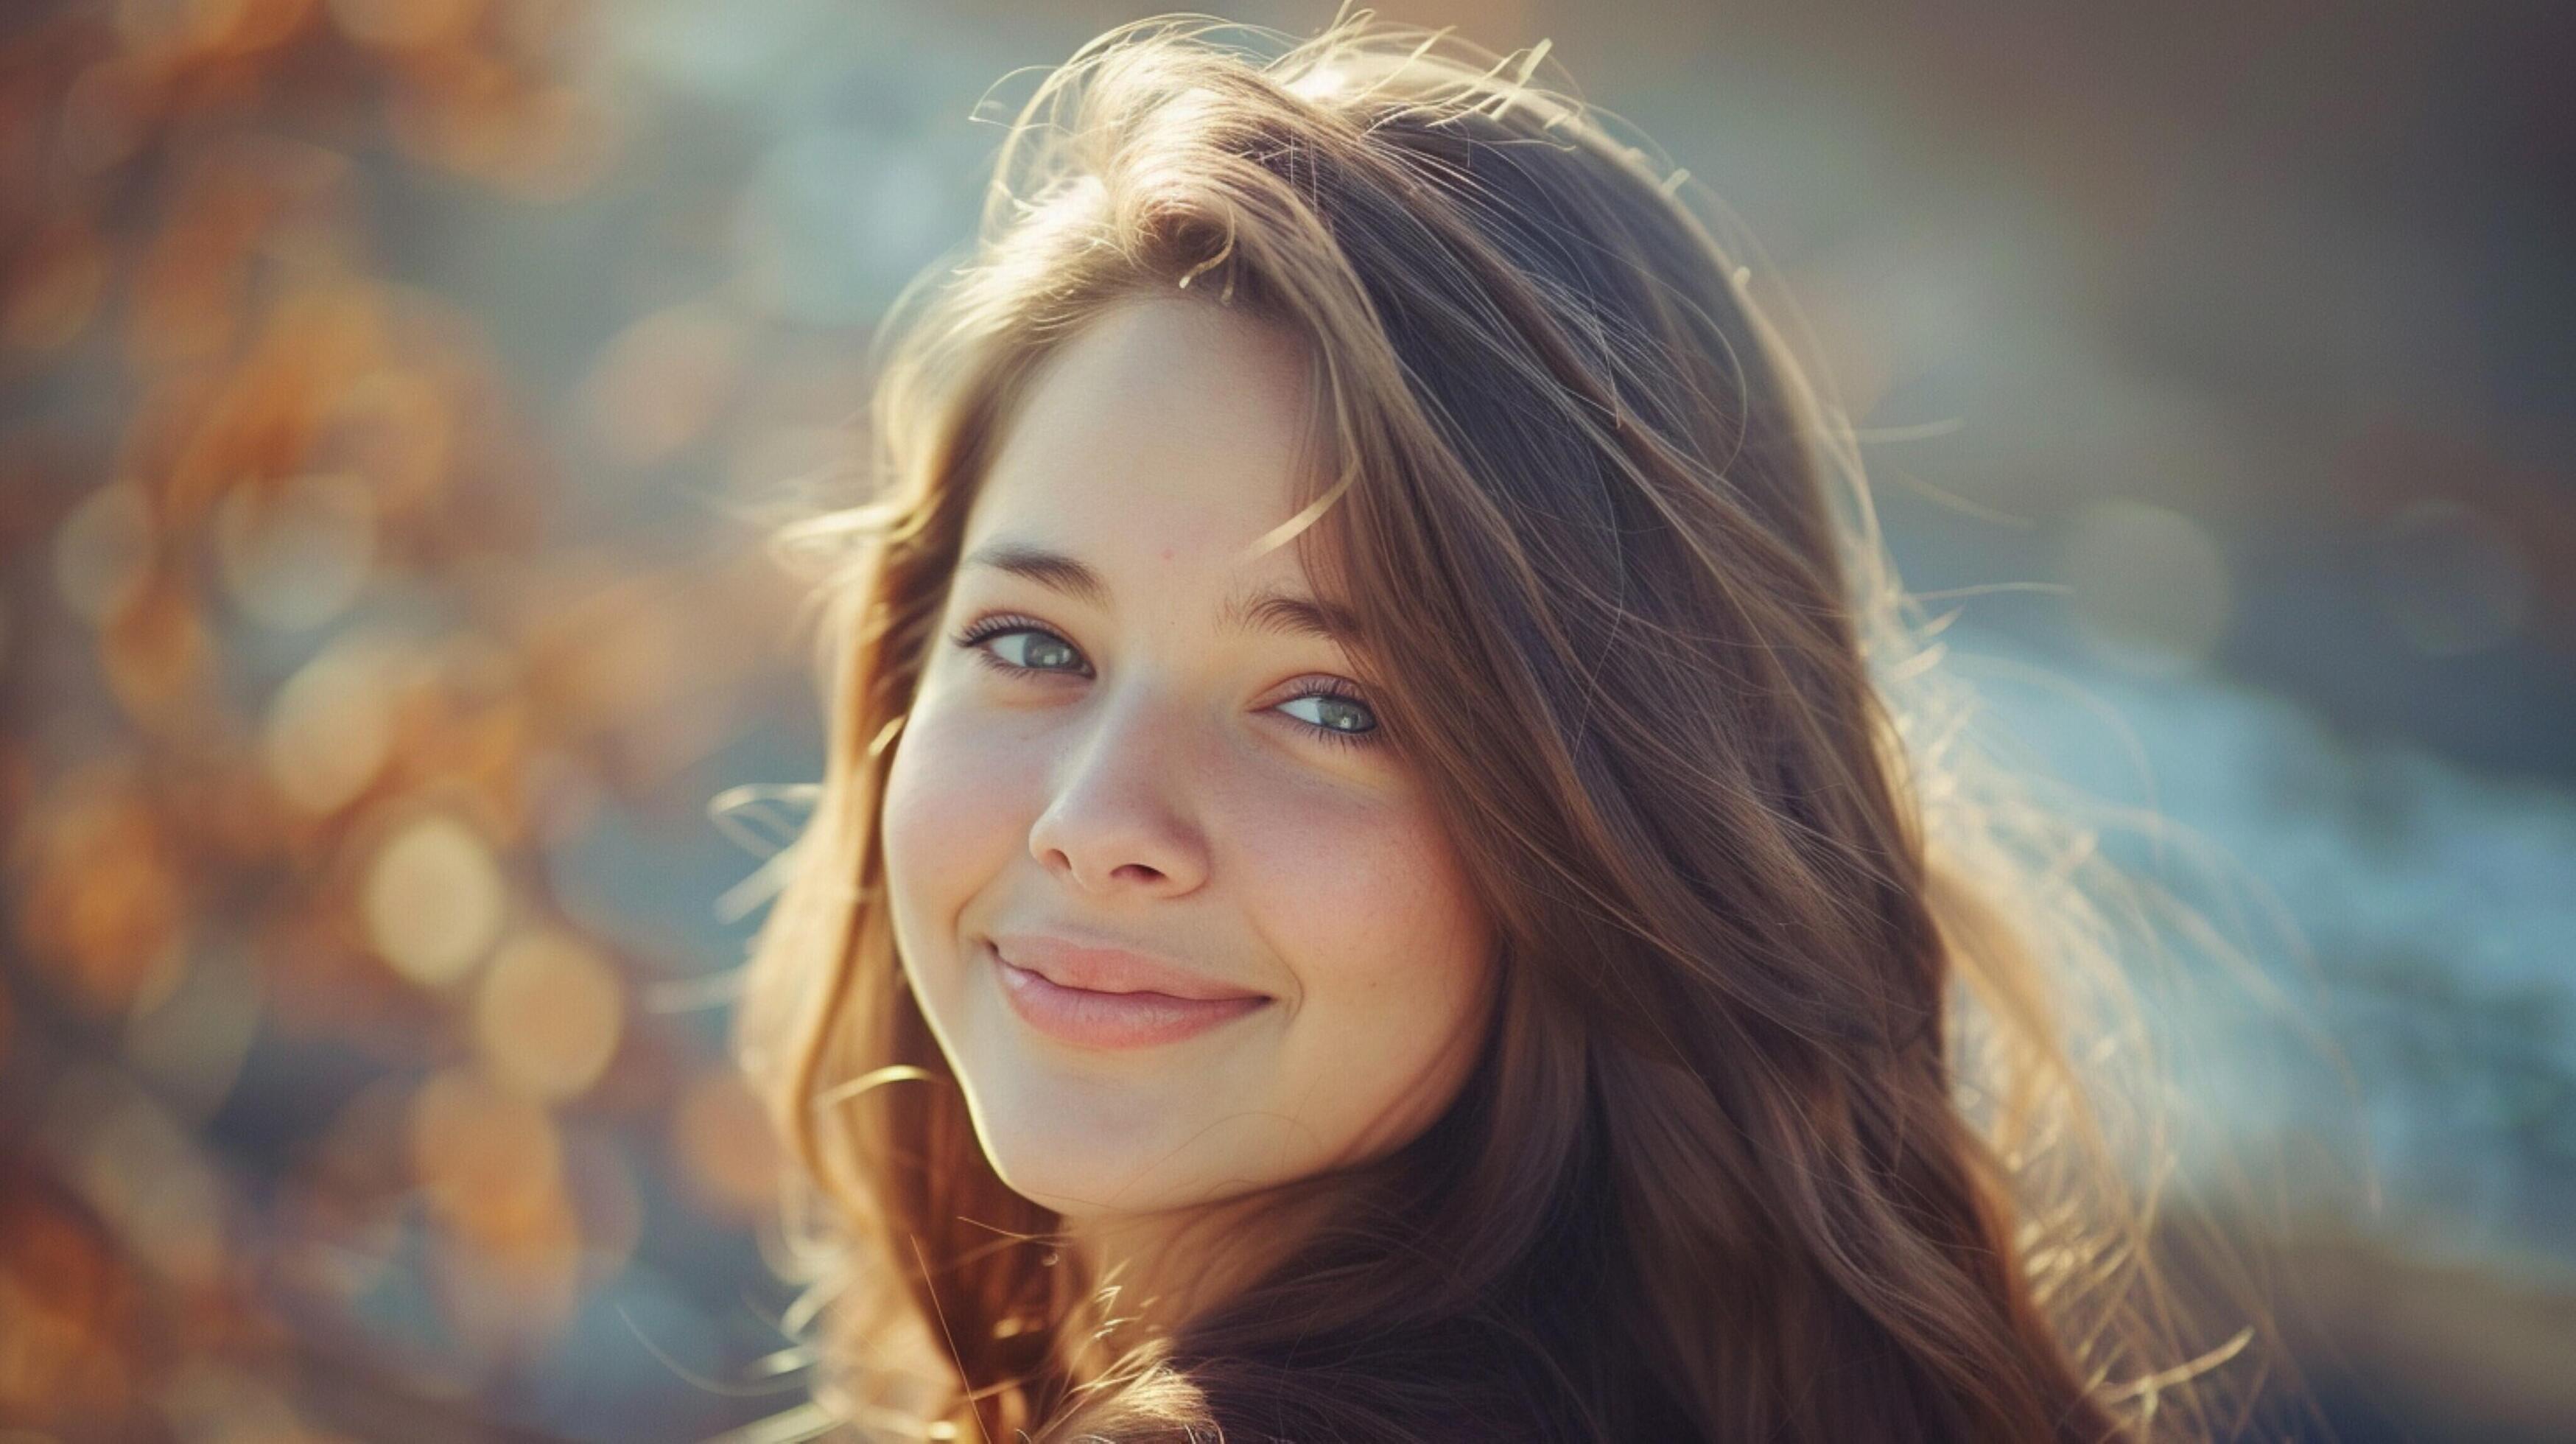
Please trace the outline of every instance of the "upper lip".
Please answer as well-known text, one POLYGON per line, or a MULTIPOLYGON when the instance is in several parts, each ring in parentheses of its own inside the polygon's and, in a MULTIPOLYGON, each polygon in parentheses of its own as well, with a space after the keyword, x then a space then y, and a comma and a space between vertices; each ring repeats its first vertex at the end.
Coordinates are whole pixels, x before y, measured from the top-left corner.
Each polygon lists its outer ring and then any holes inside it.
POLYGON ((1189 1000, 1227 1000, 1268 996, 1203 976, 1162 958, 1097 939, 1042 932, 1010 932, 993 934, 990 940, 1003 962, 1036 973, 1061 987, 1104 993, 1150 992, 1189 1000))

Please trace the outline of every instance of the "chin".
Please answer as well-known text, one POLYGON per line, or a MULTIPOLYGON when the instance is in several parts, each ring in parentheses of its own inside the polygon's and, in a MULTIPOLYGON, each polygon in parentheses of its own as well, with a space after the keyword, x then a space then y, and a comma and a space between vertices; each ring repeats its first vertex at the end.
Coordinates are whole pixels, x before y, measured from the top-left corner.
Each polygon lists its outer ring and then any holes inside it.
POLYGON ((1276 1159, 1283 1140, 1265 1113, 1247 1113, 1231 1128, 1215 1113, 1193 1113, 1184 1119, 1163 1100, 1082 1096, 1090 1090, 1065 1080, 1021 1079, 1018 1097, 973 1096, 976 1131, 988 1160, 1005 1185, 1026 1199, 1069 1218, 1152 1212, 1219 1201, 1265 1185, 1260 1163, 1276 1159))
POLYGON ((986 1157, 1004 1184, 1021 1197, 1072 1219, 1105 1213, 1136 1163, 1137 1153, 1065 1128, 1050 1128, 1040 1121, 1013 1121, 978 1125, 986 1157))

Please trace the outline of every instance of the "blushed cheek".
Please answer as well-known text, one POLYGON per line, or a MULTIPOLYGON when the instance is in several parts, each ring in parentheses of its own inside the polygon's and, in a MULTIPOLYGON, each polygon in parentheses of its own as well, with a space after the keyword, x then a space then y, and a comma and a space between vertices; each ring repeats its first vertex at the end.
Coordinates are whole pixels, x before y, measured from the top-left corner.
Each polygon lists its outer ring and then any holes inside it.
POLYGON ((1027 835, 1013 781, 1013 759, 979 744, 975 732, 930 706, 917 708, 901 737, 889 772, 880 821, 887 887, 898 936, 909 961, 926 962, 950 956, 962 918, 977 893, 1005 869, 1027 835))
POLYGON ((1447 1107, 1480 1042, 1494 964, 1491 931, 1453 848, 1434 820, 1420 809, 1377 806, 1298 816, 1297 826, 1274 826, 1259 861, 1268 930, 1300 979, 1306 1035, 1292 1055, 1303 1079, 1283 1080, 1302 1095, 1315 1088, 1335 1094, 1342 1137, 1335 1151, 1356 1157, 1399 1143, 1447 1107))
POLYGON ((1486 964, 1483 956, 1486 927, 1447 839, 1427 820, 1405 813, 1320 833, 1279 865, 1297 875, 1309 931, 1300 948, 1335 983, 1356 993, 1375 994, 1410 1011, 1458 1007, 1457 997, 1473 992, 1486 964))

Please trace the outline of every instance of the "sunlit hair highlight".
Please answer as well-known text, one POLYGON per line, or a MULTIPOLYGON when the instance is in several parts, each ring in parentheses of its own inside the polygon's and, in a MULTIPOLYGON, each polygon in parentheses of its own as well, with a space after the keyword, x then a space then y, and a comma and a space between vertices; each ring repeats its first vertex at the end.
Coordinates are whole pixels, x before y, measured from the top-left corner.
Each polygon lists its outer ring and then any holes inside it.
POLYGON ((797 1226, 824 1407, 884 1438, 1191 1439, 1643 1438, 2049 1440, 2209 1436, 2215 1404, 2192 1378, 2246 1340, 2191 1338, 2148 1253, 2166 1160, 2157 1059, 2121 967, 2141 901, 2070 819, 2039 806, 1974 742, 1973 705, 1886 560, 1851 432, 1757 301, 1750 240, 1712 235, 1714 204, 1604 114, 1540 80, 1545 47, 1504 58, 1355 12, 1303 43, 1192 18, 1121 26, 1048 74, 1009 128, 973 249, 911 289, 885 329, 860 494, 784 530, 781 553, 811 572, 828 728, 826 773, 753 952, 736 1038, 798 1166, 797 1226), (1494 1027, 1461 1100, 1421 1138, 1379 1163, 1282 1192, 1324 1219, 1284 1265, 1201 1318, 1136 1339, 1121 1321, 1141 1306, 1055 1243, 1061 1221, 1005 1188, 980 1152, 955 1081, 901 979, 875 849, 878 800, 941 611, 977 482, 1048 356, 1104 310, 1151 296, 1236 308, 1304 341, 1317 398, 1313 503, 1278 540, 1360 615, 1380 718, 1443 811, 1503 943, 1494 1027))

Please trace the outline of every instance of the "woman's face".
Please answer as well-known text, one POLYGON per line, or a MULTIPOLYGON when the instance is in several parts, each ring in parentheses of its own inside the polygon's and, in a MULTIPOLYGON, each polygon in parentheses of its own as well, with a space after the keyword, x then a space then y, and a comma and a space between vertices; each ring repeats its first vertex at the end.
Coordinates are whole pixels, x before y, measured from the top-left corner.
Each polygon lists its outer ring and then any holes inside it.
POLYGON ((1329 617, 1289 545, 1243 560, 1251 545, 1296 512, 1309 389, 1298 343, 1263 324, 1191 299, 1122 304, 1068 341, 1034 385, 972 508, 941 631, 898 744, 883 800, 882 839, 893 930, 914 993, 961 1083, 987 1157, 1012 1189, 1071 1218, 1104 1218, 1212 1202, 1382 1155, 1416 1136, 1454 1098, 1479 1043, 1490 994, 1493 942, 1449 839, 1368 706, 1359 649, 1302 624, 1329 617))

